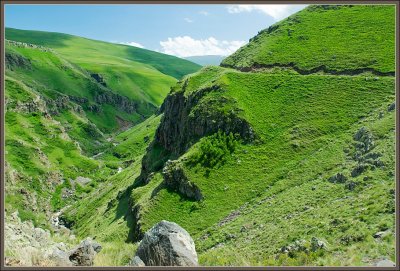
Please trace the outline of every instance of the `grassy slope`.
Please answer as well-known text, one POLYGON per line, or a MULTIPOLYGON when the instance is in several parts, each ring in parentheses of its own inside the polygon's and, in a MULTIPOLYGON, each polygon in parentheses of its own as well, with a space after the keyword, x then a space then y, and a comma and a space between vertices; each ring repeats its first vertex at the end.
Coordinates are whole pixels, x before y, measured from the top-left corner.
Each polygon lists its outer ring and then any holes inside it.
MULTIPOLYGON (((31 48, 22 48, 8 44, 6 47, 7 52, 18 54, 31 61, 32 65, 31 69, 15 68, 12 71, 7 69, 6 73, 18 80, 35 88, 37 93, 48 98, 55 99, 61 95, 70 95, 82 98, 87 98, 91 104, 95 103, 95 95, 100 91, 102 87, 93 81, 87 73, 79 67, 71 64, 67 61, 53 52, 40 50, 31 48)), ((104 131, 108 132, 119 127, 116 118, 117 116, 131 122, 135 123, 141 121, 141 117, 140 113, 149 114, 141 110, 137 113, 129 114, 116 107, 110 106, 106 104, 99 105, 102 109, 102 113, 92 113, 86 110, 88 117, 96 126, 104 131)))
POLYGON ((6 28, 6 39, 41 45, 55 49, 59 53, 68 60, 90 71, 102 74, 110 88, 116 92, 135 100, 150 102, 157 106, 161 104, 169 89, 176 79, 180 79, 184 75, 197 71, 201 67, 189 61, 170 56, 144 49, 129 46, 97 41, 65 34, 37 31, 29 31, 6 28))
MULTIPOLYGON (((67 218, 75 221, 74 229, 78 236, 94 235, 105 247, 96 260, 98 265, 124 265, 134 253, 136 245, 130 243, 134 221, 129 211, 129 200, 142 205, 141 221, 144 231, 162 219, 176 222, 189 231, 195 241, 201 265, 316 265, 354 265, 371 264, 381 257, 394 258, 394 238, 391 233, 380 241, 373 240, 372 235, 379 230, 394 229, 393 200, 389 190, 394 188, 394 111, 388 112, 387 106, 394 101, 394 79, 390 77, 377 77, 366 74, 355 76, 337 76, 317 74, 302 76, 290 71, 277 70, 254 73, 244 73, 229 69, 216 67, 204 69, 190 77, 186 90, 187 95, 212 84, 222 86, 223 92, 208 94, 203 100, 215 96, 226 96, 234 99, 242 110, 242 116, 252 124, 260 140, 253 144, 240 144, 221 166, 210 168, 185 164, 185 174, 200 187, 205 198, 203 202, 192 202, 174 192, 164 189, 151 196, 163 179, 158 172, 148 185, 135 188, 131 185, 140 172, 140 158, 147 145, 145 137, 153 137, 159 118, 152 118, 118 136, 115 140, 116 146, 99 157, 113 168, 125 167, 121 172, 108 178, 106 182, 99 183, 96 189, 66 211, 67 218), (354 140, 353 135, 362 125, 371 129, 376 145, 374 152, 381 152, 385 167, 367 171, 356 177, 350 177, 350 171, 356 166, 352 156, 354 140), (328 251, 307 254, 298 253, 292 257, 279 253, 281 247, 300 239, 308 241, 314 236, 327 243, 328 251), (338 172, 343 173, 357 185, 352 192, 343 184, 332 184, 327 179, 338 172), (222 226, 217 224, 234 210, 240 210, 239 216, 222 226)), ((333 69, 356 68, 349 59, 362 66, 364 59, 350 50, 333 69)), ((380 58, 373 68, 383 71, 390 71, 391 59, 380 58)), ((233 59, 240 67, 251 56, 249 51, 233 59)), ((314 64, 303 55, 298 67, 309 68, 314 64)), ((189 157, 199 151, 200 141, 183 156, 189 157)), ((365 19, 364 12, 357 7, 358 12, 352 18, 365 19)), ((288 59, 290 54, 282 49, 282 59, 288 59)), ((386 52, 378 55, 387 57, 392 49, 389 45, 386 52)), ((359 33, 359 24, 349 30, 359 33)), ((383 35, 370 29, 370 34, 383 35)), ((303 11, 304 23, 308 16, 303 11)), ((378 52, 371 46, 368 51, 378 52)), ((174 90, 181 91, 178 84, 174 90)), ((308 25, 303 32, 313 26, 308 25)))
MULTIPOLYGON (((225 90, 222 95, 235 98, 245 117, 253 126, 262 143, 251 145, 242 145, 224 165, 210 170, 199 165, 194 167, 187 165, 186 172, 191 181, 199 186, 206 199, 200 203, 183 200, 179 194, 163 189, 151 200, 145 203, 146 209, 141 221, 145 230, 162 219, 175 221, 189 231, 196 238, 203 265, 236 264, 275 264, 264 260, 291 240, 315 237, 336 240, 334 247, 343 254, 348 248, 338 246, 341 235, 352 234, 354 228, 350 226, 341 231, 330 232, 329 226, 320 231, 305 231, 304 225, 295 227, 301 218, 312 228, 318 228, 319 220, 329 221, 335 218, 351 224, 355 222, 368 229, 362 232, 365 247, 375 244, 371 236, 380 229, 381 223, 393 229, 393 213, 386 212, 383 207, 392 202, 388 190, 394 186, 393 178, 394 162, 393 158, 394 144, 393 134, 380 144, 381 152, 385 153, 387 168, 365 173, 354 182, 366 176, 373 176, 373 181, 364 182, 357 192, 349 192, 342 186, 330 184, 327 179, 338 172, 349 172, 354 163, 345 159, 343 149, 351 146, 351 138, 365 117, 370 116, 376 123, 375 128, 383 139, 394 130, 394 112, 385 113, 385 119, 377 120, 377 107, 383 112, 387 111, 387 106, 394 101, 394 78, 381 78, 377 81, 365 80, 365 76, 293 75, 256 73, 242 73, 222 70, 216 82, 225 90), (278 193, 280 199, 256 208, 260 215, 254 218, 249 214, 227 230, 222 230, 215 225, 233 210, 238 208, 246 202, 253 202, 278 193), (365 211, 364 217, 349 221, 357 210, 344 204, 333 214, 324 204, 340 201, 347 195, 355 202, 363 199, 363 205, 370 205, 369 211, 365 211), (305 212, 293 222, 286 223, 284 217, 308 205, 317 203, 320 198, 324 198, 318 210, 319 219, 314 219, 315 212, 305 212), (259 228, 252 230, 252 237, 241 233, 241 227, 253 220, 257 225, 271 223, 268 234, 262 234, 263 230, 259 228), (241 239, 231 241, 228 248, 217 250, 222 253, 207 251, 213 246, 226 242, 226 232, 239 235, 241 239), (248 249, 249 254, 242 257, 234 253, 236 246, 248 249), (207 242, 199 238, 207 233, 212 236, 207 242), (310 192, 312 185, 317 185, 317 192, 310 192), (300 197, 297 202, 293 195, 300 197)), ((384 256, 394 257, 393 238, 389 238, 381 246, 386 248, 384 256)), ((315 259, 308 259, 289 262, 295 264, 316 264, 315 259)), ((326 257, 334 258, 331 263, 340 266, 343 255, 326 257)), ((346 264, 361 264, 359 259, 342 259, 346 264)), ((366 255, 371 258, 378 251, 371 249, 366 255)), ((197 150, 195 145, 185 156, 189 156, 197 150)), ((159 182, 158 176, 151 182, 159 182)), ((187 88, 192 89, 189 82, 187 88)))
MULTIPOLYGON (((394 112, 388 112, 387 108, 394 100, 394 77, 379 77, 366 73, 356 76, 346 76, 315 74, 304 76, 290 70, 276 69, 245 73, 219 68, 206 68, 191 76, 184 88, 186 95, 212 85, 219 85, 224 91, 207 94, 201 101, 220 96, 234 98, 242 112, 242 116, 250 122, 260 139, 256 144, 241 145, 222 166, 210 169, 200 165, 185 164, 185 172, 191 182, 200 187, 205 200, 193 202, 172 191, 163 188, 150 198, 146 196, 162 181, 162 176, 157 173, 149 185, 133 190, 132 201, 142 203, 141 224, 145 231, 162 219, 178 222, 194 237, 200 256, 200 264, 209 265, 370 265, 382 258, 394 259, 394 202, 389 190, 394 189, 394 112), (350 172, 357 164, 351 158, 354 144, 353 135, 363 126, 369 127, 376 143, 376 151, 382 154, 385 167, 366 171, 356 177, 351 177, 350 172), (299 253, 291 257, 279 252, 282 247, 302 238, 309 243, 313 236, 328 243, 328 251, 312 253, 299 253), (339 172, 345 174, 356 186, 355 190, 346 189, 344 184, 332 184, 327 179, 339 172), (218 226, 219 221, 244 205, 238 219, 224 227, 218 226), (377 231, 390 229, 392 233, 378 242, 371 236, 377 231), (344 154, 347 148, 351 154, 344 154)), ((302 69, 309 69, 323 65, 334 71, 352 70, 366 67, 385 72, 394 71, 394 29, 394 8, 390 6, 383 7, 359 6, 325 10, 311 7, 293 16, 299 19, 298 25, 291 19, 280 22, 278 30, 270 35, 262 34, 248 45, 224 61, 225 65, 240 67, 251 66, 254 62, 273 65, 293 62, 302 69), (379 23, 369 23, 372 12, 379 19, 379 23), (300 33, 310 38, 303 42, 295 36, 300 33), (294 28, 293 36, 288 37, 286 27, 294 28), (332 29, 327 35, 320 35, 327 28, 332 29)), ((201 141, 182 156, 189 158, 198 151, 201 141)), ((175 91, 182 91, 181 84, 175 87, 175 91)))
POLYGON ((355 5, 351 7, 344 7, 325 9, 321 7, 311 6, 276 24, 276 29, 268 33, 268 30, 263 30, 246 45, 224 60, 222 64, 227 66, 242 67, 252 67, 255 63, 268 65, 293 63, 299 68, 307 70, 324 65, 330 70, 339 71, 366 68, 371 68, 383 72, 393 72, 395 68, 395 42, 394 38, 395 30, 395 7, 391 5, 355 5), (336 15, 340 14, 340 18, 336 15))
POLYGON ((8 174, 9 181, 6 203, 9 211, 18 209, 23 220, 32 219, 37 226, 48 227, 47 215, 72 202, 97 186, 106 176, 114 174, 122 163, 106 160, 95 160, 89 157, 112 146, 102 134, 94 131, 98 128, 107 133, 115 132, 119 127, 117 117, 134 123, 142 121, 142 116, 149 116, 162 101, 169 89, 176 82, 175 78, 196 70, 199 66, 188 61, 146 50, 85 39, 68 35, 53 33, 7 29, 7 39, 42 45, 53 50, 16 45, 11 43, 6 43, 6 52, 21 57, 32 64, 26 66, 6 68, 6 87, 5 92, 9 106, 6 116, 6 139, 8 174), (102 113, 94 113, 86 108, 80 113, 73 109, 77 106, 74 102, 67 102, 67 108, 59 110, 58 114, 47 116, 42 111, 48 109, 44 99, 56 101, 61 95, 69 95, 88 99, 90 104, 94 104, 95 93, 104 88, 90 78, 90 72, 102 73, 110 90, 118 94, 129 98, 138 104, 138 111, 130 114, 110 104, 101 104, 102 113), (71 187, 70 181, 79 176, 88 177, 93 181, 83 187, 75 186, 76 194, 71 200, 61 200, 62 189, 71 187), (41 103, 42 110, 31 112, 21 111, 20 107, 30 103, 41 103), (31 198, 26 198, 20 193, 19 189, 26 189, 31 198))
MULTIPOLYGON (((112 170, 103 166, 101 162, 93 160, 84 155, 78 145, 89 149, 94 148, 93 142, 88 143, 84 140, 94 139, 84 129, 90 121, 86 118, 72 111, 66 110, 62 114, 68 114, 70 127, 75 131, 69 135, 67 126, 63 126, 57 119, 43 115, 41 111, 29 112, 23 112, 18 109, 18 104, 38 101, 41 93, 36 91, 36 85, 28 86, 13 77, 13 73, 6 73, 6 89, 5 96, 7 100, 7 110, 5 118, 5 126, 6 136, 5 140, 7 169, 7 182, 6 207, 8 211, 19 210, 21 220, 32 219, 37 226, 48 227, 48 222, 46 216, 50 211, 59 209, 69 201, 61 202, 60 194, 62 188, 70 187, 70 181, 79 176, 89 177, 93 180, 92 185, 102 178, 102 174, 110 174, 112 170), (23 189, 34 198, 37 203, 23 197, 19 189, 23 189), (47 207, 41 211, 33 211, 42 208, 47 207)), ((77 196, 90 190, 89 186, 85 188, 77 186, 77 196)), ((102 138, 96 138, 101 142, 102 138)))
POLYGON ((110 176, 107 180, 98 186, 95 191, 83 199, 77 202, 65 211, 65 217, 69 220, 74 221, 74 232, 80 237, 93 236, 104 245, 104 249, 97 255, 95 265, 99 265, 114 266, 126 264, 132 256, 133 252, 136 248, 136 245, 131 243, 134 220, 130 212, 129 200, 133 182, 140 175, 141 158, 149 142, 148 139, 153 137, 160 120, 160 116, 152 116, 140 124, 118 135, 113 141, 116 145, 101 156, 100 159, 105 160, 119 167, 124 168, 120 173, 110 176), (123 161, 129 161, 129 165, 125 165, 123 161), (116 153, 120 158, 119 159, 112 155, 116 153))

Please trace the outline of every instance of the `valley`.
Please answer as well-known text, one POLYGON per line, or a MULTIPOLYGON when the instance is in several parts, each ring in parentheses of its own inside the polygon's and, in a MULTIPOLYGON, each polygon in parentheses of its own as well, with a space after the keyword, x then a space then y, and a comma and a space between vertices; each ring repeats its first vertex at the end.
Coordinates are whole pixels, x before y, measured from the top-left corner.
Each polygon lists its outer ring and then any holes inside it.
POLYGON ((395 7, 388 5, 311 5, 260 32, 236 52, 222 60, 219 66, 201 66, 185 60, 140 48, 97 41, 59 33, 6 29, 6 146, 6 217, 10 217, 8 232, 14 239, 23 240, 14 229, 20 227, 34 231, 39 228, 48 233, 49 246, 29 248, 40 256, 37 261, 19 253, 24 241, 6 244, 6 252, 10 265, 42 265, 48 252, 61 242, 70 249, 89 237, 103 246, 94 259, 94 266, 122 266, 129 265, 145 233, 162 220, 174 222, 186 230, 194 240, 200 266, 375 266, 382 261, 395 261, 395 57, 395 7))

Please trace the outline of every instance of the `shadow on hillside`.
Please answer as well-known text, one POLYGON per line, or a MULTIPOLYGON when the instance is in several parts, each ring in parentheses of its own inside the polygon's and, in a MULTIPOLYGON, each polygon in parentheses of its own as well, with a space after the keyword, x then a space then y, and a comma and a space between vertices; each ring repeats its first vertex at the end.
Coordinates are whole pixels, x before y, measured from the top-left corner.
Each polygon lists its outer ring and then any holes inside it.
POLYGON ((138 177, 132 185, 122 192, 118 194, 117 199, 117 205, 115 213, 115 217, 111 223, 115 222, 121 218, 123 218, 126 223, 127 227, 129 228, 129 232, 125 242, 130 243, 134 242, 138 240, 137 234, 135 232, 136 226, 137 228, 136 222, 130 201, 130 197, 134 188, 141 186, 141 182, 138 177))

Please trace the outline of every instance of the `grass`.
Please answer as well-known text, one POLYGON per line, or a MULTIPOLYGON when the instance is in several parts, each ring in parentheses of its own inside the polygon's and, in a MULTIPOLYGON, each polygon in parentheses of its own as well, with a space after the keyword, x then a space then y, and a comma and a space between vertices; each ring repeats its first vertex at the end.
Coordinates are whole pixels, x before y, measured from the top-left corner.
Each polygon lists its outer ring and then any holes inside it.
POLYGON ((111 242, 103 245, 101 250, 96 256, 94 262, 94 266, 119 266, 123 263, 128 263, 131 259, 134 253, 133 253, 137 248, 137 244, 123 243, 115 242, 111 242))
MULTIPOLYGON (((137 248, 137 225, 144 232, 163 219, 175 222, 187 230, 194 239, 201 266, 297 265, 352 266, 372 265, 384 258, 395 260, 394 227, 395 111, 387 109, 395 100, 395 77, 380 74, 394 71, 394 16, 394 7, 387 5, 338 6, 311 6, 263 31, 240 50, 223 61, 224 65, 235 68, 251 67, 260 64, 271 67, 244 73, 231 68, 207 66, 198 71, 186 62, 136 48, 89 40, 63 34, 6 29, 6 38, 37 43, 53 48, 55 52, 9 46, 6 50, 31 60, 32 69, 15 68, 7 71, 6 158, 10 168, 7 172, 9 182, 6 200, 6 209, 18 209, 24 219, 45 227, 45 216, 27 208, 27 199, 19 191, 23 188, 38 196, 38 206, 51 206, 54 211, 67 206, 62 217, 71 223, 74 234, 80 239, 90 236, 102 244, 103 249, 96 257, 96 265, 126 265, 137 248), (202 201, 194 201, 164 186, 162 172, 150 174, 147 185, 139 181, 145 152, 151 168, 161 168, 170 153, 157 140, 152 143, 157 128, 165 119, 160 115, 151 115, 176 79, 178 83, 171 88, 171 95, 182 94, 186 100, 199 99, 186 113, 190 122, 195 118, 212 120, 227 115, 244 120, 253 128, 256 139, 249 142, 225 131, 193 139, 190 148, 179 156, 184 176, 201 190, 202 201), (84 114, 68 106, 49 120, 39 109, 29 112, 22 110, 20 103, 31 103, 39 94, 55 100, 60 94, 79 95, 93 102, 94 93, 104 89, 88 77, 88 71, 101 73, 113 92, 141 102, 137 114, 127 114, 108 104, 102 106, 102 113, 93 113, 84 108, 84 114), (371 151, 363 153, 367 166, 357 174, 352 174, 361 164, 356 158, 360 142, 353 137, 363 127, 372 136, 371 151), (115 132, 117 116, 137 125, 121 132, 115 132), (333 73, 342 72, 348 75, 331 74, 318 71, 304 76, 295 69, 311 70, 322 65, 333 73), (64 201, 61 196, 63 188, 76 188, 76 197, 64 201), (93 180, 83 187, 72 182, 78 176, 89 177, 93 180), (281 248, 303 243, 299 249, 284 253, 281 248), (324 249, 313 249, 314 240, 324 242, 324 249), (373 237, 378 231, 387 231, 387 235, 381 238, 373 237), (345 177, 343 182, 332 182, 337 175, 345 177), (182 71, 173 70, 182 64, 182 71), (185 76, 189 70, 197 72, 185 76)), ((164 133, 174 132, 165 127, 164 133)))
POLYGON ((201 66, 189 61, 172 56, 136 47, 99 41, 61 33, 15 29, 11 28, 6 28, 6 39, 40 45, 52 48, 61 54, 65 56, 74 63, 93 63, 97 67, 100 63, 111 65, 121 65, 124 63, 131 65, 137 65, 144 66, 149 69, 157 70, 164 74, 171 76, 178 79, 187 74, 197 71, 201 66))
MULTIPOLYGON (((113 90, 108 90, 96 83, 90 78, 89 74, 80 67, 73 65, 53 52, 29 48, 21 48, 16 46, 8 45, 6 49, 19 54, 20 56, 31 60, 32 65, 32 69, 28 70, 21 68, 16 68, 13 70, 7 70, 7 75, 24 83, 49 99, 56 100, 65 95, 87 99, 87 103, 81 104, 82 108, 89 120, 105 133, 109 133, 120 128, 117 118, 120 118, 132 124, 136 124, 142 121, 144 116, 148 116, 152 114, 162 98, 165 96, 169 88, 176 80, 164 80, 162 75, 159 79, 151 75, 144 75, 151 79, 153 83, 154 89, 158 89, 157 96, 158 101, 152 100, 144 94, 139 96, 129 95, 125 93, 113 90), (106 103, 99 104, 95 102, 96 96, 107 91, 113 91, 121 95, 125 95, 130 98, 139 105, 133 114, 129 114, 120 108, 118 104, 106 103), (89 107, 90 104, 97 104, 102 112, 93 112, 89 107)), ((125 91, 133 88, 126 84, 122 87, 125 91)), ((120 74, 120 70, 114 69, 113 73, 120 74)), ((77 106, 68 102, 67 106, 72 107, 77 106)), ((133 72, 126 69, 122 69, 126 72, 133 72)), ((130 82, 137 81, 133 77, 130 82)), ((57 118, 62 121, 62 117, 57 118)))
POLYGON ((40 45, 52 48, 65 59, 93 73, 98 73, 102 74, 109 87, 117 93, 130 98, 136 101, 144 101, 159 106, 173 84, 184 75, 197 71, 200 67, 199 65, 183 59, 135 47, 92 40, 80 37, 57 33, 34 31, 30 31, 6 28, 6 39, 40 45))
POLYGON ((292 63, 297 67, 304 70, 309 70, 324 65, 328 70, 337 71, 353 70, 365 68, 371 68, 381 72, 393 72, 395 68, 394 56, 395 52, 395 41, 394 37, 395 31, 395 5, 362 5, 342 6, 331 8, 324 8, 323 6, 311 5, 305 9, 285 19, 262 31, 247 44, 233 54, 222 61, 223 65, 234 67, 251 67, 256 64, 267 65, 274 65, 278 64, 285 65, 292 63), (336 15, 340 13, 340 20, 336 15))
POLYGON ((135 179, 140 174, 141 158, 149 142, 144 138, 152 138, 159 122, 160 116, 153 116, 142 123, 118 135, 114 140, 119 143, 98 158, 105 161, 116 161, 118 167, 124 168, 121 172, 113 175, 105 179, 96 187, 95 192, 89 194, 83 199, 77 202, 65 211, 65 215, 67 219, 74 222, 74 228, 78 236, 96 236, 97 239, 103 242, 129 242, 129 236, 132 229, 133 221, 130 211, 129 202, 130 192, 135 179), (122 158, 117 159, 113 154, 118 153, 122 158))
MULTIPOLYGON (((143 232, 162 219, 176 222, 183 227, 194 237, 202 265, 282 264, 311 265, 328 260, 334 265, 341 265, 340 259, 351 246, 363 247, 375 241, 371 236, 378 231, 381 222, 394 230, 394 215, 384 207, 392 201, 388 193, 393 184, 393 165, 394 137, 385 138, 394 128, 394 112, 387 113, 387 106, 394 101, 394 78, 382 77, 376 80, 366 80, 371 75, 352 76, 310 75, 306 76, 281 73, 243 73, 230 70, 212 68, 210 72, 215 77, 212 81, 222 89, 208 94, 198 104, 205 102, 204 108, 219 110, 207 105, 208 97, 221 95, 233 98, 241 110, 240 116, 249 121, 258 137, 256 143, 239 145, 232 154, 225 154, 223 165, 213 168, 198 163, 195 167, 190 161, 193 156, 198 157, 198 152, 207 149, 206 140, 201 140, 179 159, 187 157, 185 171, 190 181, 200 187, 205 200, 199 203, 187 200, 181 195, 166 189, 155 189, 152 197, 148 198, 139 191, 133 190, 132 201, 143 205, 140 222, 143 232), (376 170, 367 174, 375 181, 366 182, 357 177, 361 187, 356 192, 349 192, 346 187, 328 183, 327 179, 338 172, 350 172, 355 165, 355 161, 348 161, 343 149, 351 145, 353 135, 362 123, 370 125, 377 138, 383 137, 379 151, 386 154, 388 168, 376 170), (327 252, 323 255, 304 255, 288 259, 278 253, 280 248, 297 239, 305 238, 309 241, 312 237, 327 238, 340 253, 327 252), (256 217, 254 213, 241 215, 232 227, 221 227, 217 224, 231 212, 247 203, 255 205, 254 209, 260 212, 256 217), (334 231, 328 226, 322 229, 320 223, 328 224, 336 217, 343 219, 348 231, 334 231), (356 214, 366 203, 372 206, 359 222, 356 214), (256 202, 268 197, 277 198, 260 205, 256 202), (314 208, 315 212, 301 211, 307 207, 314 208), (245 251, 241 258, 233 251, 245 251), (378 111, 385 112, 382 119, 378 118, 378 111), (271 255, 276 255, 281 259, 274 262, 271 255), (351 240, 343 245, 336 240, 351 240), (242 227, 249 228, 249 232, 242 233, 242 227), (358 203, 359 209, 348 207, 358 203), (297 215, 295 219, 284 218, 297 215), (312 187, 316 187, 316 192, 312 192, 312 187), (335 205, 334 211, 330 208, 335 205)), ((365 252, 367 258, 376 259, 379 253, 394 258, 394 239, 389 239, 365 252)), ((199 73, 199 79, 194 74, 185 85, 189 100, 191 94, 204 87, 202 80, 209 75, 199 73)), ((346 263, 362 265, 362 259, 347 259, 346 263)), ((157 174, 152 182, 159 183, 157 174)), ((191 110, 198 110, 196 105, 191 110)))

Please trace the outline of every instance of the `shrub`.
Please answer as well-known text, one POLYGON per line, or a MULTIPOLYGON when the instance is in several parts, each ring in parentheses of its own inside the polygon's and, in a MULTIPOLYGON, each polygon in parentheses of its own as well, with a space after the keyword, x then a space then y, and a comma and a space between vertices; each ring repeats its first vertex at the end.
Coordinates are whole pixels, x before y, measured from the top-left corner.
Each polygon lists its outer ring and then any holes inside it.
POLYGON ((190 162, 195 165, 196 164, 201 164, 202 166, 212 168, 218 165, 221 165, 226 162, 227 156, 233 153, 238 143, 237 136, 232 133, 227 134, 219 130, 218 132, 211 136, 204 138, 200 141, 200 145, 198 151, 190 157, 190 162))

